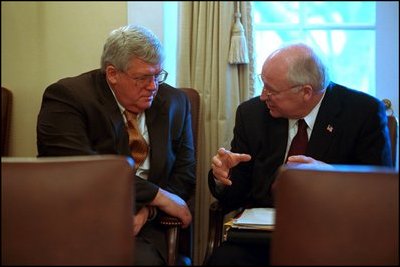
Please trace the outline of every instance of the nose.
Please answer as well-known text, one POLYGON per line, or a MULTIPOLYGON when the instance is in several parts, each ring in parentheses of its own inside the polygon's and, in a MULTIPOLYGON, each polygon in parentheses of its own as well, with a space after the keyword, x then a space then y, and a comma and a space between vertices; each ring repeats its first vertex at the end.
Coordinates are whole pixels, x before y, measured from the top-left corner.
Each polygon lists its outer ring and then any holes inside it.
POLYGON ((156 76, 152 76, 150 77, 149 78, 147 83, 147 87, 148 89, 152 89, 152 90, 157 88, 158 87, 158 83, 156 78, 154 77, 156 76))
POLYGON ((260 98, 261 101, 265 101, 268 100, 269 96, 269 94, 265 88, 263 88, 261 93, 260 98))

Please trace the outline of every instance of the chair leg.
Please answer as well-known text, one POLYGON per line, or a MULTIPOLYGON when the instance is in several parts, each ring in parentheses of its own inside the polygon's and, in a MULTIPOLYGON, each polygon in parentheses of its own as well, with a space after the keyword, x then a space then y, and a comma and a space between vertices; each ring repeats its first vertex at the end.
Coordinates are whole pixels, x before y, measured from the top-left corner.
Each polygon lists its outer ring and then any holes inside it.
POLYGON ((224 216, 224 214, 220 205, 218 201, 214 201, 210 206, 209 213, 209 233, 207 247, 206 249, 206 253, 203 261, 203 265, 207 265, 210 257, 213 253, 216 248, 219 247, 222 241, 222 235, 223 235, 222 231, 224 216))
POLYGON ((176 263, 178 251, 179 241, 178 243, 179 237, 179 226, 169 226, 167 230, 167 246, 168 250, 167 252, 168 254, 167 265, 171 266, 176 265, 176 263))

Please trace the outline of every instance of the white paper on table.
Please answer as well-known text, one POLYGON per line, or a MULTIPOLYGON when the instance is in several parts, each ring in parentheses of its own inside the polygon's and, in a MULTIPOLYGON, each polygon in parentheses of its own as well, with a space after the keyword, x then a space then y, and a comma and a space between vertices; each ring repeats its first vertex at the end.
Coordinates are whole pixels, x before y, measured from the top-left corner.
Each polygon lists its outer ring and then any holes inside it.
POLYGON ((273 208, 252 208, 250 209, 245 209, 239 218, 234 219, 233 222, 233 226, 257 226, 274 225, 275 221, 275 209, 273 208))

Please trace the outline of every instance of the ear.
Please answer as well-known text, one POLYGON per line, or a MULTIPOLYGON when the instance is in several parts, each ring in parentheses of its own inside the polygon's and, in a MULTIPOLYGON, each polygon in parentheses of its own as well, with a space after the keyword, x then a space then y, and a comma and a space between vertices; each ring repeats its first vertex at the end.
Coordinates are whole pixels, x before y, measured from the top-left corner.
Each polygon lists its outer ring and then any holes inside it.
POLYGON ((313 89, 311 85, 304 85, 303 88, 303 98, 305 101, 309 101, 312 97, 314 92, 313 93, 313 89))
POLYGON ((117 79, 118 71, 113 65, 108 65, 106 68, 105 73, 106 71, 106 77, 109 82, 109 83, 113 85, 113 84, 117 83, 117 79))

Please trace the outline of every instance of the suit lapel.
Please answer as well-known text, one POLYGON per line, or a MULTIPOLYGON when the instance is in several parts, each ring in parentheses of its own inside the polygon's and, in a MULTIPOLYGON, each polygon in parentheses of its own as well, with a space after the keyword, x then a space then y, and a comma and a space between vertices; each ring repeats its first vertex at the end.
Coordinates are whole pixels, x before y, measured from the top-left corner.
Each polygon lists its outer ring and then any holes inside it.
POLYGON ((268 127, 269 129, 273 129, 268 131, 270 133, 269 138, 269 143, 271 147, 271 151, 277 151, 273 155, 269 155, 269 157, 274 157, 273 162, 279 162, 280 165, 284 160, 287 142, 288 136, 288 120, 286 119, 274 119, 269 121, 272 123, 268 127))
POLYGON ((128 136, 127 132, 125 128, 125 123, 120 110, 113 94, 106 81, 104 74, 103 75, 100 71, 97 76, 97 81, 99 85, 98 87, 98 94, 99 102, 104 106, 104 110, 109 114, 109 118, 114 131, 114 138, 116 147, 118 152, 125 155, 130 155, 129 147, 128 142, 128 136))
POLYGON ((159 179, 163 170, 163 166, 165 166, 168 155, 167 154, 167 148, 170 141, 168 132, 169 126, 168 127, 169 120, 166 106, 166 101, 164 100, 159 92, 154 100, 151 107, 146 111, 146 123, 148 130, 150 142, 150 164, 151 166, 149 176, 149 180, 159 179))
POLYGON ((328 150, 331 145, 333 138, 339 134, 341 130, 337 120, 337 116, 341 109, 341 103, 333 89, 333 83, 327 89, 325 96, 321 104, 310 139, 307 150, 306 155, 310 156, 317 159, 323 159, 328 150))

